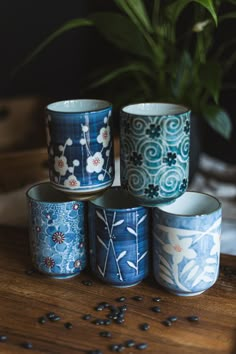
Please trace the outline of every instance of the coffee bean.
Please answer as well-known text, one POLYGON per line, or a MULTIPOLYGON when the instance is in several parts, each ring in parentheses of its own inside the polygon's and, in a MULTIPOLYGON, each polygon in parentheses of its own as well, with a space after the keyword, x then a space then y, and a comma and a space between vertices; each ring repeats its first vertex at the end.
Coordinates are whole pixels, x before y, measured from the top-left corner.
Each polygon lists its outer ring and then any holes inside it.
POLYGON ((100 325, 104 325, 104 320, 102 319, 95 319, 94 322, 94 324, 99 326, 100 325))
POLYGON ((154 306, 153 308, 152 306, 152 311, 156 313, 160 313, 161 311, 160 307, 158 306, 154 306))
POLYGON ((107 326, 111 324, 113 322, 109 319, 104 319, 104 325, 108 325, 107 326))
POLYGON ((150 326, 148 323, 144 323, 140 325, 141 330, 145 331, 149 330, 150 326))
POLYGON ((133 297, 133 300, 137 301, 141 301, 144 299, 142 298, 144 297, 140 296, 137 295, 133 297))
POLYGON ((104 305, 99 304, 99 305, 95 307, 96 312, 97 311, 101 311, 104 310, 105 306, 104 308, 104 305))
POLYGON ((60 316, 56 315, 54 317, 50 318, 50 321, 55 322, 60 321, 61 320, 60 316))
POLYGON ((113 336, 112 335, 111 332, 107 331, 102 331, 101 333, 100 331, 100 336, 103 337, 109 338, 113 336))
POLYGON ((48 314, 46 315, 49 320, 50 318, 50 320, 56 316, 57 315, 53 312, 48 312, 50 313, 46 313, 48 314))
POLYGON ((122 302, 126 301, 127 298, 123 296, 120 297, 116 299, 118 302, 122 302))
POLYGON ((161 300, 161 298, 159 297, 154 297, 152 300, 155 302, 160 302, 161 300))
POLYGON ((47 322, 47 318, 45 316, 41 316, 38 320, 39 323, 42 324, 46 323, 47 322))
POLYGON ((92 315, 90 314, 85 314, 82 318, 85 320, 90 320, 92 317, 92 315))
POLYGON ((172 322, 168 320, 164 320, 163 323, 165 326, 170 327, 172 324, 172 322))
POLYGON ((92 280, 83 280, 82 283, 83 284, 86 286, 92 286, 93 284, 92 280))
POLYGON ((4 342, 7 341, 7 336, 5 335, 0 335, 0 342, 4 342))
POLYGON ((199 321, 199 317, 195 315, 193 315, 186 318, 191 322, 198 322, 199 321))
POLYGON ((91 354, 103 354, 103 352, 101 350, 97 349, 93 350, 90 350, 86 353, 91 354))
POLYGON ((128 348, 130 348, 134 346, 135 345, 135 341, 131 339, 132 340, 128 340, 125 342, 125 346, 128 348))
POLYGON ((123 318, 119 318, 119 316, 116 320, 115 318, 115 323, 120 324, 124 323, 125 319, 123 318))
POLYGON ((121 306, 119 306, 119 310, 122 312, 126 312, 128 308, 129 307, 125 304, 121 306))
POLYGON ((178 319, 179 318, 175 316, 171 316, 166 319, 171 322, 176 322, 178 319))
POLYGON ((72 329, 73 326, 72 325, 70 322, 66 322, 64 325, 64 327, 68 329, 72 329))
POLYGON ((148 346, 148 344, 146 343, 141 343, 136 345, 136 349, 141 350, 143 350, 147 348, 148 346))
POLYGON ((22 342, 22 347, 24 347, 26 349, 32 349, 33 347, 32 343, 28 342, 24 342, 23 344, 22 342))

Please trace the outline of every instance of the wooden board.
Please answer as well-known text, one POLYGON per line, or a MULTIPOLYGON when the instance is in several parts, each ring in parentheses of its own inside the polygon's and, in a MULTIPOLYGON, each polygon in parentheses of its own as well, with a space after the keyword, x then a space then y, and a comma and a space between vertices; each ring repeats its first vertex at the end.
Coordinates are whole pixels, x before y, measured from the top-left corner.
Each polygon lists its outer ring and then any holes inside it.
POLYGON ((124 353, 174 353, 236 353, 236 258, 232 256, 222 255, 220 276, 216 284, 202 295, 187 298, 174 296, 161 289, 153 280, 151 276, 140 284, 134 287, 123 289, 114 288, 99 281, 90 274, 89 270, 76 277, 66 280, 56 280, 39 274, 35 272, 30 275, 26 273, 31 267, 28 245, 28 230, 0 227, 0 335, 7 335, 7 342, 0 342, 0 353, 25 353, 31 350, 22 348, 22 343, 27 342, 33 343, 32 353, 63 353, 67 354, 80 353, 87 353, 91 350, 100 349, 102 353, 111 353, 110 346, 115 343, 120 344, 131 338, 137 343, 148 343, 148 348, 142 351, 134 348, 124 348, 124 353), (123 305, 116 300, 121 296, 125 296, 128 309, 125 315, 125 322, 121 324, 113 323, 109 326, 93 324, 96 318, 107 318, 108 310, 96 311, 95 307, 101 302, 107 302, 116 306, 123 305), (39 324, 38 318, 52 311, 61 317, 61 321, 39 324), (162 323, 167 317, 176 315, 179 319, 168 328, 162 323), (111 331, 112 338, 101 338, 100 331, 111 331), (199 321, 195 323, 187 320, 190 315, 199 315, 199 321), (147 323, 151 326, 148 331, 143 331, 140 327, 143 323, 147 323), (152 310, 152 306, 160 306, 161 312, 156 314, 152 310), (92 314, 92 319, 87 321, 82 318, 84 314, 92 314), (83 280, 92 280, 92 286, 83 285, 83 280), (143 296, 143 300, 139 302, 132 298, 137 295, 143 296), (73 326, 70 330, 64 326, 66 322, 70 322, 73 326), (153 298, 158 296, 162 300, 158 303, 153 302, 153 298))

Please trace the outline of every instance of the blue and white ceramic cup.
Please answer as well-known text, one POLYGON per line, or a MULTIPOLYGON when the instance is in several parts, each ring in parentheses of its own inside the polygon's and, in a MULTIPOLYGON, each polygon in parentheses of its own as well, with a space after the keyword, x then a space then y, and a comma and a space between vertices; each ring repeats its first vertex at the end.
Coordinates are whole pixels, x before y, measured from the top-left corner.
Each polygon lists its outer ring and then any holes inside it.
POLYGON ((154 206, 161 203, 168 203, 172 202, 186 191, 188 185, 189 171, 190 124, 190 112, 188 108, 176 104, 160 103, 140 103, 126 106, 121 111, 120 156, 121 164, 120 168, 121 176, 120 175, 122 187, 128 190, 130 194, 138 200, 141 205, 150 206, 154 206))
POLYGON ((27 192, 27 196, 29 216, 29 228, 30 250, 34 267, 40 272, 55 278, 62 279, 72 277, 79 274, 85 267, 87 262, 85 230, 85 206, 84 202, 78 201, 69 201, 65 194, 53 188, 49 182, 45 182, 32 186, 27 192))
POLYGON ((153 208, 153 262, 154 276, 157 282, 170 292, 176 295, 188 296, 200 294, 211 287, 216 281, 218 276, 220 260, 220 251, 221 219, 222 211, 220 202, 214 197, 206 194, 195 192, 187 192, 172 204, 153 208))
POLYGON ((137 205, 135 201, 127 193, 119 187, 112 187, 101 196, 93 200, 89 201, 89 237, 90 263, 92 271, 96 274, 99 279, 111 285, 118 287, 128 287, 136 285, 140 282, 148 275, 149 267, 149 213, 148 209, 137 205))
POLYGON ((86 200, 103 191, 107 188, 112 185, 114 178, 114 158, 113 149, 112 118, 112 105, 107 101, 92 99, 78 99, 55 102, 48 105, 46 111, 46 122, 49 163, 49 174, 50 180, 54 187, 67 193, 73 199, 77 198, 86 200))

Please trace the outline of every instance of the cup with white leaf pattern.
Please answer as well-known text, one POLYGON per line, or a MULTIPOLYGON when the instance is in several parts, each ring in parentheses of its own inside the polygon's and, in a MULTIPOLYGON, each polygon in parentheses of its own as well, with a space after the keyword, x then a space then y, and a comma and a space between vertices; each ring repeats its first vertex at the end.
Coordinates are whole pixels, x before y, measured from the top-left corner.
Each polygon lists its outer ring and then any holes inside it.
POLYGON ((95 199, 89 201, 88 205, 89 209, 89 218, 90 222, 88 223, 90 263, 91 269, 99 279, 115 287, 128 287, 133 286, 139 283, 148 275, 149 267, 149 212, 148 208, 137 205, 136 201, 124 190, 119 187, 112 187, 106 191, 103 195, 95 199))
POLYGON ((58 189, 68 194, 72 199, 77 198, 81 200, 89 199, 102 192, 113 184, 114 176, 114 163, 112 123, 112 105, 107 101, 96 99, 76 99, 74 100, 67 100, 51 103, 46 108, 46 124, 49 164, 49 173, 50 181, 54 188, 58 189))
POLYGON ((157 207, 152 209, 153 261, 153 268, 154 276, 158 284, 162 286, 170 292, 176 295, 185 296, 199 295, 214 285, 218 277, 220 260, 220 246, 221 226, 222 210, 221 203, 213 196, 203 193, 188 191, 171 204, 157 207))

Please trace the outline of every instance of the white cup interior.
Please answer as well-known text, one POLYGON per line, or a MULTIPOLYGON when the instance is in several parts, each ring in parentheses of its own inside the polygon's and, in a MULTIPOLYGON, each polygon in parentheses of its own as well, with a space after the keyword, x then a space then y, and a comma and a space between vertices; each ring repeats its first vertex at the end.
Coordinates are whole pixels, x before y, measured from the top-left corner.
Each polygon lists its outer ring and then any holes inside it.
POLYGON ((207 194, 196 192, 186 192, 171 204, 159 205, 157 208, 167 213, 178 215, 187 216, 193 216, 210 214, 218 210, 221 206, 220 202, 214 197, 207 194))
POLYGON ((42 202, 56 203, 60 203, 69 202, 68 198, 66 197, 64 193, 59 191, 59 190, 54 189, 49 182, 45 182, 47 183, 41 183, 34 186, 30 188, 27 192, 27 196, 31 199, 35 201, 42 202))
POLYGON ((105 109, 106 108, 111 107, 111 105, 108 101, 96 99, 76 99, 74 100, 67 100, 55 102, 48 105, 47 108, 49 111, 65 113, 76 113, 91 112, 105 109))
POLYGON ((190 110, 186 107, 181 105, 166 103, 137 103, 139 104, 134 104, 126 106, 122 109, 122 111, 129 114, 140 115, 159 116, 166 115, 170 115, 181 114, 189 111, 190 110))
POLYGON ((127 209, 140 207, 137 203, 126 191, 119 187, 113 187, 109 189, 104 193, 104 194, 95 199, 89 202, 99 207, 106 209, 127 209))

